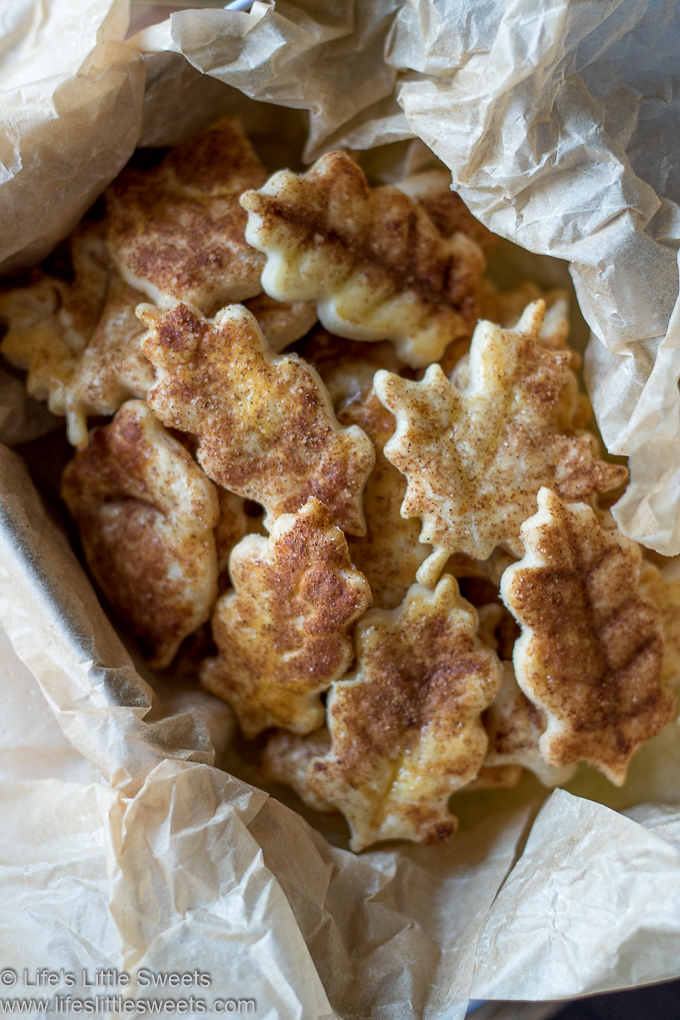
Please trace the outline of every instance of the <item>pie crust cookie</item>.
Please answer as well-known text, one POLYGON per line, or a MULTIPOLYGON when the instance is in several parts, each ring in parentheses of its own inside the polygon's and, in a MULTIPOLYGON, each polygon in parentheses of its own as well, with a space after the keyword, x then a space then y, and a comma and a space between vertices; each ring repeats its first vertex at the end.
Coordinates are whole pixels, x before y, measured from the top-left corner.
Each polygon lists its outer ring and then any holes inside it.
POLYGON ((280 515, 297 511, 311 495, 325 503, 334 523, 352 534, 364 534, 365 526, 361 498, 364 483, 375 463, 371 441, 356 425, 345 429, 338 423, 325 388, 316 371, 294 355, 276 355, 270 351, 254 316, 240 304, 226 307, 211 321, 180 304, 168 312, 147 305, 139 307, 138 314, 150 331, 144 342, 145 353, 156 369, 157 381, 146 397, 153 411, 165 424, 199 437, 197 460, 214 482, 241 496, 259 502, 267 509, 266 528, 280 515))
POLYGON ((329 753, 310 762, 308 783, 316 794, 344 812, 352 831, 351 849, 360 850, 379 840, 402 838, 433 845, 445 842, 455 831, 456 821, 446 807, 450 794, 476 777, 487 751, 487 737, 479 717, 497 694, 501 678, 500 664, 495 653, 477 638, 477 613, 460 595, 455 579, 445 574, 434 591, 417 584, 411 586, 402 604, 395 610, 370 610, 356 627, 357 670, 347 678, 333 683, 327 702, 327 721, 332 741, 329 753))
POLYGON ((249 216, 245 239, 267 257, 261 283, 267 294, 280 301, 315 300, 322 325, 335 334, 357 340, 393 340, 399 358, 415 368, 437 360, 451 341, 470 332, 476 317, 475 286, 486 264, 480 247, 461 231, 444 239, 419 203, 393 187, 369 188, 361 168, 345 153, 337 150, 324 156, 303 176, 284 170, 275 173, 262 188, 245 192, 240 201, 249 216))
POLYGON ((213 532, 219 517, 217 490, 182 445, 169 435, 143 401, 135 400, 123 404, 111 423, 94 431, 87 447, 77 453, 63 474, 62 494, 77 525, 89 568, 110 603, 140 642, 151 666, 161 669, 169 665, 185 637, 208 620, 217 592, 217 557, 213 532))
POLYGON ((664 647, 661 615, 656 605, 644 596, 641 581, 642 560, 639 547, 615 530, 602 530, 592 509, 584 504, 564 504, 553 491, 542 487, 538 494, 538 512, 521 525, 525 557, 505 570, 501 583, 501 597, 522 627, 522 635, 515 645, 513 659, 517 680, 526 697, 546 714, 546 728, 538 743, 543 760, 559 768, 583 760, 601 770, 615 785, 622 785, 632 753, 645 741, 662 730, 672 718, 675 698, 662 677, 664 647))
POLYGON ((280 515, 267 538, 252 534, 241 540, 231 554, 229 568, 234 589, 219 598, 212 617, 212 632, 219 651, 218 657, 205 662, 200 676, 205 687, 232 704, 245 735, 251 737, 271 726, 281 726, 302 734, 318 729, 324 722, 324 708, 319 695, 346 671, 352 659, 351 625, 371 603, 370 588, 365 578, 352 565, 343 533, 331 524, 328 510, 313 497, 295 514, 280 515))

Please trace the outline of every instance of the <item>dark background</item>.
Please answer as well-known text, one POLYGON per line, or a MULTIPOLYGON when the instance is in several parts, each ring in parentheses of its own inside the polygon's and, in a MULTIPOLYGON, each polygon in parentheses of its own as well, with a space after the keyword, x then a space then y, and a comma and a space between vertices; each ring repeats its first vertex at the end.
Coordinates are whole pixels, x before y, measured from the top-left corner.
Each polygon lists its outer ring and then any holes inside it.
MULTIPOLYGON (((680 981, 674 981, 667 984, 598 996, 573 1003, 561 1009, 554 1015, 553 1020, 680 1020, 680 981)), ((680 958, 680 941, 678 947, 678 955, 680 958)))

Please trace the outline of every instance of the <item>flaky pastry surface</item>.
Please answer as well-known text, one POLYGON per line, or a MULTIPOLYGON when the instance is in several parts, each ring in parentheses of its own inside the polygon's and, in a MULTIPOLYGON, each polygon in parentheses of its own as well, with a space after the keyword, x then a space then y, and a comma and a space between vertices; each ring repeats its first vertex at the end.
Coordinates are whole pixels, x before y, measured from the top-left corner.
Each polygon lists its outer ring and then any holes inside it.
POLYGON ((646 740, 659 732, 671 720, 675 699, 662 679, 663 641, 660 613, 652 601, 643 597, 640 585, 641 554, 638 546, 614 530, 602 530, 592 509, 584 504, 565 505, 549 488, 538 492, 538 512, 522 524, 522 538, 526 551, 522 560, 506 569, 501 584, 502 599, 521 625, 523 634, 515 645, 513 660, 517 680, 525 695, 546 714, 546 729, 538 741, 541 754, 548 763, 559 767, 584 760, 598 768, 616 785, 623 783, 632 753, 646 740))
POLYGON ((81 351, 92 334, 107 296, 112 267, 105 243, 105 224, 100 221, 82 221, 52 258, 55 268, 63 261, 64 279, 59 278, 59 303, 58 316, 65 343, 73 351, 81 351))
POLYGON ((322 157, 308 173, 299 176, 287 170, 276 172, 259 191, 247 191, 240 200, 248 213, 247 241, 268 256, 261 283, 267 294, 281 301, 316 300, 320 322, 335 334, 363 341, 391 339, 403 361, 417 368, 437 360, 449 342, 471 330, 476 314, 475 286, 484 268, 484 258, 476 243, 460 232, 444 239, 420 205, 394 187, 369 188, 362 171, 345 152, 332 152, 322 157))
POLYGON ((154 369, 141 348, 144 330, 134 311, 144 296, 115 276, 112 281, 101 317, 87 346, 75 363, 65 388, 64 404, 69 439, 74 446, 82 447, 87 444, 87 416, 92 415, 111 415, 129 398, 144 397, 155 379, 154 369))
POLYGON ((36 398, 47 401, 50 410, 56 414, 65 414, 67 386, 79 353, 87 340, 82 337, 75 347, 70 346, 65 335, 66 329, 61 319, 62 298, 66 287, 63 283, 38 272, 34 281, 28 286, 16 289, 0 296, 0 318, 8 328, 0 345, 0 352, 12 366, 28 371, 26 382, 27 391, 36 398))
POLYGON ((111 423, 94 431, 88 446, 78 452, 63 474, 62 494, 78 527, 88 566, 110 603, 137 636, 152 666, 162 668, 170 664, 183 638, 207 620, 217 594, 217 562, 213 532, 218 519, 218 501, 215 488, 181 444, 171 437, 142 400, 125 402, 111 423))
MULTIPOLYGON (((549 350, 569 353, 570 370, 564 376, 562 386, 553 405, 552 422, 558 431, 567 435, 577 435, 578 431, 586 428, 592 416, 592 409, 587 396, 579 391, 576 373, 582 361, 577 352, 568 347, 567 340, 570 330, 568 301, 560 291, 546 296, 547 309, 538 337, 539 344, 549 350)), ((519 301, 530 295, 533 301, 539 298, 538 288, 531 285, 522 285, 514 291, 496 295, 498 299, 497 316, 483 314, 480 318, 488 319, 509 329, 515 329, 526 304, 519 305, 519 301), (506 303, 506 308, 502 307, 501 297, 506 303)), ((458 390, 467 389, 470 381, 470 361, 468 352, 456 352, 457 342, 448 348, 440 364, 458 390)))
POLYGON ((3 355, 11 364, 28 372, 26 383, 28 392, 39 399, 46 400, 51 411, 67 418, 68 437, 73 445, 82 446, 87 444, 86 416, 93 413, 112 414, 129 396, 143 396, 154 374, 135 342, 142 332, 134 316, 134 306, 143 296, 124 287, 113 271, 104 241, 102 223, 88 221, 81 224, 52 258, 53 264, 63 270, 63 279, 40 270, 35 271, 30 285, 11 290, 0 296, 0 318, 8 325, 0 349, 3 355))
MULTIPOLYGON (((489 741, 486 756, 477 778, 466 787, 466 791, 485 788, 511 788, 519 783, 527 770, 533 772, 544 786, 549 788, 568 782, 575 772, 575 764, 560 769, 546 763, 539 752, 539 740, 546 727, 544 713, 529 701, 518 686, 511 661, 515 642, 520 634, 520 629, 513 617, 498 600, 478 607, 480 638, 500 656, 502 671, 502 682, 496 697, 483 714, 482 719, 489 741)), ((465 592, 474 601, 474 596, 482 593, 489 582, 483 581, 479 591, 465 592)))
POLYGON ((247 217, 238 201, 243 190, 259 187, 267 176, 236 118, 224 118, 199 138, 173 148, 152 170, 126 168, 106 191, 109 251, 125 280, 160 305, 184 301, 209 314, 228 303, 252 297, 261 291, 260 276, 264 262, 262 255, 247 244, 244 235, 247 217))
POLYGON ((65 246, 64 255, 70 257, 74 279, 66 282, 38 271, 34 282, 0 297, 0 315, 8 325, 0 350, 11 364, 28 371, 27 389, 33 396, 47 401, 50 411, 67 418, 67 435, 73 446, 84 447, 88 443, 87 417, 94 414, 111 415, 130 397, 143 397, 154 379, 153 368, 144 355, 140 343, 144 330, 135 315, 135 308, 144 295, 130 287, 113 271, 104 242, 102 224, 81 224, 65 246))
POLYGON ((249 534, 232 551, 229 568, 234 590, 219 598, 212 617, 212 633, 220 654, 205 663, 200 676, 207 689, 228 701, 236 711, 243 732, 250 737, 271 726, 281 726, 302 734, 318 729, 324 722, 324 708, 319 695, 348 668, 352 657, 351 625, 371 603, 371 592, 365 577, 352 567, 344 534, 331 524, 327 509, 313 497, 295 514, 284 514, 276 520, 268 537, 249 534))
POLYGON ((332 750, 309 765, 308 781, 314 792, 344 812, 352 830, 351 848, 358 851, 379 840, 405 838, 428 844, 444 843, 454 832, 456 823, 446 806, 450 794, 476 776, 487 749, 487 739, 479 717, 494 697, 500 682, 500 665, 494 652, 476 637, 477 619, 475 609, 460 596, 454 578, 445 574, 434 591, 415 583, 400 607, 394 610, 371 610, 356 627, 357 669, 350 677, 333 684, 326 705, 332 750))
POLYGON ((295 512, 311 494, 326 504, 334 523, 351 533, 363 533, 365 529, 361 498, 364 483, 374 464, 372 443, 358 427, 343 428, 337 422, 325 388, 315 371, 295 356, 270 353, 254 316, 241 305, 228 306, 213 320, 204 319, 181 304, 167 313, 147 305, 137 311, 149 331, 143 350, 156 368, 158 381, 146 396, 151 407, 164 424, 195 434, 200 440, 197 458, 211 479, 237 494, 261 503, 267 510, 266 526, 282 513, 295 512))
POLYGON ((397 430, 385 447, 385 456, 407 477, 408 483, 402 514, 422 519, 421 540, 452 553, 461 551, 481 560, 487 559, 497 545, 504 543, 517 555, 521 555, 520 524, 533 512, 536 494, 541 485, 551 485, 568 501, 589 498, 593 493, 613 488, 627 476, 627 469, 598 460, 594 453, 594 439, 589 435, 561 435, 553 420, 554 408, 569 369, 569 354, 547 350, 538 339, 545 307, 539 300, 527 308, 515 330, 504 330, 485 321, 477 324, 470 352, 468 385, 462 391, 447 379, 439 365, 430 366, 419 383, 379 370, 373 385, 381 402, 397 419, 397 430))

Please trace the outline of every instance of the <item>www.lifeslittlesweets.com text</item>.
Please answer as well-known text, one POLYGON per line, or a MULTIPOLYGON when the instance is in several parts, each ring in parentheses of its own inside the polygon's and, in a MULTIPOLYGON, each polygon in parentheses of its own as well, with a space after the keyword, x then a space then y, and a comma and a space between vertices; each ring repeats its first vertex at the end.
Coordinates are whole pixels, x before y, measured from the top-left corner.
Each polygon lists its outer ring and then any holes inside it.
POLYGON ((256 1014, 256 1001, 249 997, 206 997, 201 991, 212 987, 211 974, 196 969, 186 972, 158 972, 143 967, 133 975, 115 968, 83 969, 79 972, 63 969, 39 968, 35 970, 6 967, 0 971, 0 1014, 101 1015, 112 1013, 132 1015, 215 1014, 219 1015, 256 1014), (22 988, 33 992, 31 998, 11 996, 10 989, 15 992, 22 988), (53 992, 49 998, 41 997, 38 993, 53 992), (174 998, 169 993, 179 991, 180 995, 174 998))

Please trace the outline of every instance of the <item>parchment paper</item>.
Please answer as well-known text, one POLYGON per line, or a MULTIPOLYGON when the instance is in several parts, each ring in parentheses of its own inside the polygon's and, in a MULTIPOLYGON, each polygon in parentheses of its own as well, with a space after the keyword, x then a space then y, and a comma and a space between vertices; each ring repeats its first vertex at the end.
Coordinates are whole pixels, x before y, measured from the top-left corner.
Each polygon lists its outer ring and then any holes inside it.
MULTIPOLYGON (((450 847, 435 849, 402 846, 352 856, 251 783, 213 767, 214 743, 232 727, 227 711, 207 696, 140 678, 63 537, 50 521, 16 456, 0 450, 0 620, 12 647, 0 645, 0 662, 8 687, 41 704, 37 713, 17 711, 1 745, 0 824, 2 907, 13 924, 0 927, 2 962, 17 967, 104 967, 211 972, 209 995, 256 999, 258 1017, 462 1018, 469 996, 546 1000, 678 975, 680 731, 675 723, 637 755, 629 784, 617 792, 586 768, 565 791, 548 795, 531 779, 511 793, 459 794, 455 802, 464 830, 450 847)), ((446 162, 465 201, 491 228, 533 250, 570 257, 583 311, 600 339, 592 343, 591 382, 601 427, 611 448, 639 450, 647 475, 637 466, 621 520, 641 538, 664 530, 667 551, 678 541, 674 498, 677 416, 674 326, 662 342, 677 293, 673 78, 668 60, 673 30, 670 5, 554 1, 539 8, 525 0, 479 5, 415 1, 255 3, 250 13, 186 10, 126 41, 127 6, 110 0, 23 0, 0 14, 1 211, 3 271, 30 264, 51 249, 122 167, 136 143, 164 145, 183 140, 223 110, 241 111, 271 169, 291 157, 309 126, 305 159, 337 144, 377 149, 364 160, 384 180, 429 157, 417 134, 446 162), (649 448, 663 425, 666 446, 649 448), (669 411, 661 423, 656 409, 662 397, 669 411)))

